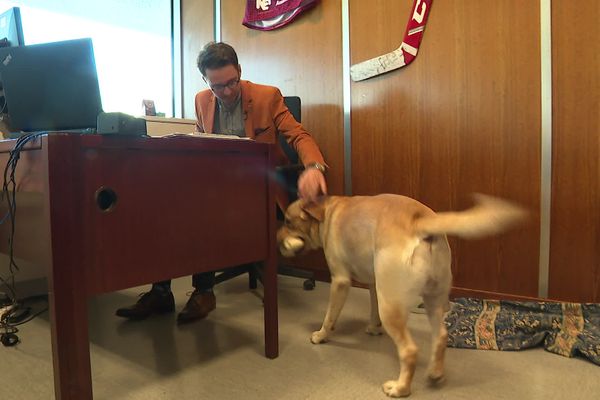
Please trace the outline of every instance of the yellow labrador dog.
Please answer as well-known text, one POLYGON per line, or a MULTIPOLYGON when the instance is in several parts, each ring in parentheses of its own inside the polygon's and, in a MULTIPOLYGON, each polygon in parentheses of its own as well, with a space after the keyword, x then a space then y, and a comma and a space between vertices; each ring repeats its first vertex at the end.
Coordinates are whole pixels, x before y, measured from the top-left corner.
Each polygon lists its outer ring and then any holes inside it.
POLYGON ((444 378, 444 354, 447 342, 447 333, 443 319, 448 307, 448 297, 451 285, 451 254, 446 235, 454 235, 465 238, 477 238, 503 232, 524 218, 525 213, 521 208, 503 200, 483 195, 476 195, 476 205, 466 211, 436 213, 418 201, 401 195, 383 194, 378 196, 326 197, 319 203, 308 203, 300 199, 289 206, 285 214, 285 225, 279 229, 277 236, 280 252, 287 257, 312 249, 323 248, 331 275, 330 299, 321 329, 312 333, 311 342, 317 344, 326 341, 333 330, 353 280, 370 285, 371 317, 365 332, 373 335, 381 334, 381 323, 396 345, 401 365, 399 379, 384 382, 383 390, 389 397, 408 397, 416 363, 417 348, 407 328, 407 320, 411 309, 422 300, 427 312, 432 330, 433 347, 428 369, 428 377, 433 384, 444 378))

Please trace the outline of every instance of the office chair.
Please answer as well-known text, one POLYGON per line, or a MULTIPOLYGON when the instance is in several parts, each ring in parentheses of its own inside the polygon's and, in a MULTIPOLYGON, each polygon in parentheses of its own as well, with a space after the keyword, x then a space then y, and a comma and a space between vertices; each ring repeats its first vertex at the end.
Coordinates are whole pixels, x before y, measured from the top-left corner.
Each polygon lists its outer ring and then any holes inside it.
MULTIPOLYGON (((297 182, 300 174, 304 167, 300 162, 297 152, 287 143, 286 138, 282 135, 278 135, 279 144, 290 161, 289 165, 280 166, 276 168, 276 179, 279 185, 285 186, 288 195, 289 203, 297 200, 297 182)), ((260 267, 255 264, 247 264, 237 267, 229 268, 216 275, 215 280, 215 285, 245 273, 249 273, 249 285, 250 289, 257 289, 257 281, 261 281, 260 267)), ((278 273, 284 275, 305 278, 303 285, 304 290, 312 290, 315 286, 315 280, 313 274, 307 271, 279 264, 278 269, 278 273)), ((284 101, 290 112, 298 122, 301 122, 301 99, 297 96, 285 96, 284 101)), ((278 208, 277 218, 283 221, 283 215, 278 208)))

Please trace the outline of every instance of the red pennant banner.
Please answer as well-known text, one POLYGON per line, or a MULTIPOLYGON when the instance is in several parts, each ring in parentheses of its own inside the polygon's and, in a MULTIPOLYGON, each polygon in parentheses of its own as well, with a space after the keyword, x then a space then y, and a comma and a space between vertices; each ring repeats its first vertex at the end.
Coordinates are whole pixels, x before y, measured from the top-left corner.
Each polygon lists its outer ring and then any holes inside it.
POLYGON ((279 28, 288 24, 294 20, 298 15, 317 4, 320 0, 247 0, 245 15, 242 24, 249 28, 259 30, 271 30, 279 28))

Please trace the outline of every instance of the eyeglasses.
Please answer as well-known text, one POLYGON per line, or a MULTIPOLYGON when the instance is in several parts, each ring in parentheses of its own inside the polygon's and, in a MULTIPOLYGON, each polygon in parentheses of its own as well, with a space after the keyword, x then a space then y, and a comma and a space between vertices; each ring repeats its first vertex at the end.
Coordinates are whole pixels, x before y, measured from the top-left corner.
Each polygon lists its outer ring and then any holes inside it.
POLYGON ((212 90, 216 92, 221 92, 225 90, 225 88, 229 88, 231 90, 235 89, 238 85, 240 81, 239 77, 231 80, 223 84, 216 84, 212 85, 205 80, 211 89, 212 90))

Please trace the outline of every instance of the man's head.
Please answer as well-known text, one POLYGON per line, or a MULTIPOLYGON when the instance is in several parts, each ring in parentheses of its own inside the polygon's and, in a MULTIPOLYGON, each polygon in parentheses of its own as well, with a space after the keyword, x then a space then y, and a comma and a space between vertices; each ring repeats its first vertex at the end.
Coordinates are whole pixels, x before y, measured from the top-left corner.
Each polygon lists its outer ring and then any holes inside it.
POLYGON ((197 59, 197 65, 205 81, 209 86, 217 98, 228 104, 233 103, 238 97, 240 93, 240 87, 239 82, 241 75, 241 70, 235 50, 228 44, 221 42, 209 42, 200 52, 197 59))

